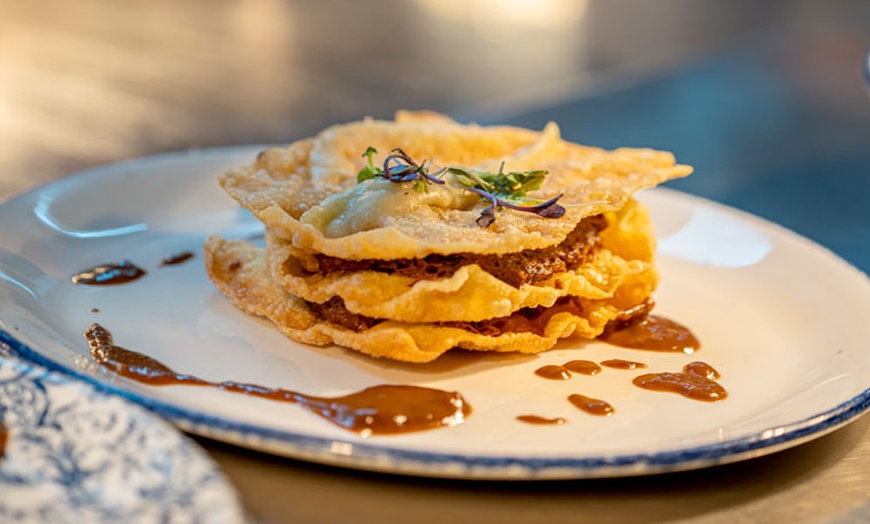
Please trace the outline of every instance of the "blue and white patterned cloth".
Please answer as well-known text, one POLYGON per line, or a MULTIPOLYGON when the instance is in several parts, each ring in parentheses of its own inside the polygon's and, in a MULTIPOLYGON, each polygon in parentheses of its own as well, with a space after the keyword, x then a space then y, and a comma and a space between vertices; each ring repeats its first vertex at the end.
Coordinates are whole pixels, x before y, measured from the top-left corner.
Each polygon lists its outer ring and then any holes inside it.
POLYGON ((9 430, 4 455, 0 461, 0 522, 100 523, 105 522, 163 522, 167 523, 198 522, 233 523, 245 521, 236 492, 205 452, 173 427, 146 410, 119 397, 106 394, 87 384, 3 355, 0 347, 0 421, 9 430))

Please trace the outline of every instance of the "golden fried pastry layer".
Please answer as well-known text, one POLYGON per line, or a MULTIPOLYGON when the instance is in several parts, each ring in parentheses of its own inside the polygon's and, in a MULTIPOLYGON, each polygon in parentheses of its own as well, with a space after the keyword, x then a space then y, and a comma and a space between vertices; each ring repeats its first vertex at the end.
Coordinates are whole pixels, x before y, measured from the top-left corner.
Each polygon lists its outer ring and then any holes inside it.
POLYGON ((322 303, 339 296, 348 310, 365 316, 411 322, 477 321, 507 315, 524 308, 553 305, 560 297, 572 296, 590 299, 608 299, 629 276, 651 272, 655 240, 645 207, 632 200, 620 210, 605 214, 608 225, 601 234, 603 238, 586 262, 574 269, 555 274, 541 282, 515 287, 495 277, 477 264, 464 265, 446 278, 424 279, 370 270, 321 274, 308 272, 298 257, 301 253, 288 241, 279 237, 269 238, 266 258, 272 278, 289 293, 310 302, 322 303))
POLYGON ((263 222, 272 235, 288 240, 296 250, 348 259, 385 259, 425 257, 430 254, 473 253, 508 253, 557 245, 583 218, 622 208, 636 190, 689 174, 692 167, 675 164, 672 153, 643 149, 622 148, 612 152, 563 141, 555 124, 548 125, 541 133, 513 127, 462 125, 438 115, 403 113, 394 121, 368 120, 330 127, 313 138, 303 140, 284 148, 266 149, 252 165, 228 171, 219 181, 228 193, 263 222), (415 191, 407 184, 397 184, 382 178, 357 183, 356 175, 366 164, 362 155, 370 145, 379 151, 378 162, 393 148, 403 148, 409 155, 432 166, 454 166, 496 172, 503 163, 509 171, 544 170, 550 172, 541 188, 530 195, 546 199, 562 194, 561 204, 568 210, 558 221, 511 211, 499 212, 497 220, 488 227, 480 227, 476 222, 487 202, 453 184, 429 185, 426 192, 415 191))
POLYGON ((649 297, 656 281, 655 271, 650 270, 627 277, 609 299, 568 298, 548 308, 543 307, 528 311, 523 310, 481 326, 470 323, 411 323, 385 319, 368 328, 358 331, 344 327, 315 314, 305 301, 288 293, 273 280, 265 262, 264 250, 242 240, 224 240, 215 235, 208 239, 204 247, 205 266, 211 281, 243 311, 270 319, 280 331, 292 339, 306 344, 321 345, 335 344, 360 351, 371 356, 410 362, 428 362, 454 347, 480 351, 535 353, 549 349, 560 339, 572 336, 593 338, 601 333, 605 325, 624 311, 644 301, 641 297, 649 297))
POLYGON ((604 150, 563 141, 554 123, 539 132, 514 127, 463 125, 436 113, 399 112, 394 121, 366 120, 331 127, 318 134, 285 147, 267 149, 250 165, 228 171, 219 180, 225 190, 266 225, 266 248, 258 248, 247 242, 211 236, 204 247, 205 266, 212 282, 242 310, 268 318, 286 335, 299 342, 320 345, 333 343, 375 356, 413 362, 427 362, 454 347, 483 351, 540 352, 569 336, 595 338, 609 322, 650 302, 659 277, 654 266, 655 242, 647 210, 631 197, 637 190, 691 173, 691 167, 676 164, 670 153, 645 149, 604 150), (455 172, 437 170, 454 166, 473 173, 547 171, 541 187, 520 196, 542 202, 558 196, 565 213, 551 216, 496 206, 471 190, 455 172), (438 181, 418 184, 396 181, 382 175, 358 181, 357 174, 368 165, 367 148, 376 148, 372 165, 382 164, 386 155, 397 147, 438 174, 438 181), (479 222, 487 208, 496 210, 495 221, 479 222))

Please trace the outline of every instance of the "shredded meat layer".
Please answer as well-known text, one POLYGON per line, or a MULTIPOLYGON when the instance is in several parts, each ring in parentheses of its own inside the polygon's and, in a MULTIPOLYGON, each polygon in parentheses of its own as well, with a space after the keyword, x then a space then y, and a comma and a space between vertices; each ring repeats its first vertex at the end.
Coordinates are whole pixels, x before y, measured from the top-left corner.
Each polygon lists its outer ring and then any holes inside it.
MULTIPOLYGON (((508 316, 472 322, 443 322, 437 324, 446 327, 454 327, 486 336, 498 336, 504 333, 532 332, 540 336, 544 336, 544 330, 552 316, 565 311, 576 316, 582 316, 584 312, 579 298, 568 296, 560 298, 552 307, 541 306, 521 309, 508 316)), ((378 319, 349 312, 340 297, 334 297, 323 304, 308 303, 309 308, 321 319, 357 332, 362 332, 384 321, 383 319, 378 319)), ((646 301, 624 311, 606 327, 605 333, 612 331, 644 317, 652 310, 654 303, 650 298, 646 301)))
POLYGON ((341 297, 336 296, 323 303, 306 302, 310 310, 318 317, 329 322, 357 332, 361 332, 366 330, 383 321, 383 319, 378 319, 357 314, 350 312, 346 307, 341 297))
POLYGON ((349 260, 323 255, 316 255, 320 273, 327 274, 334 272, 351 272, 370 270, 422 280, 448 278, 462 266, 476 263, 485 271, 502 281, 517 288, 525 284, 532 284, 547 280, 555 274, 575 269, 588 260, 601 243, 599 233, 608 225, 602 214, 582 220, 572 232, 560 244, 546 248, 501 255, 485 255, 466 253, 447 255, 433 254, 421 259, 368 260, 349 260))
POLYGON ((539 336, 544 336, 544 331, 552 316, 561 312, 567 312, 579 317, 583 315, 583 308, 578 297, 567 296, 559 299, 553 306, 547 307, 542 306, 521 309, 508 316, 473 322, 452 322, 442 323, 442 325, 455 327, 486 336, 498 336, 504 333, 512 332, 516 333, 525 332, 532 332, 539 336))

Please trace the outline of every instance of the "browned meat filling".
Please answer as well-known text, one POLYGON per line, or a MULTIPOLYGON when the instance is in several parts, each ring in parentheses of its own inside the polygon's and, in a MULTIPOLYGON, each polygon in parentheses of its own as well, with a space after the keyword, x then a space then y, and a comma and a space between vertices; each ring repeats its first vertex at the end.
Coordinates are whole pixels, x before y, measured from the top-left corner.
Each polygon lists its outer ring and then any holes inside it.
POLYGON ((462 266, 476 263, 484 270, 505 283, 518 288, 524 284, 532 284, 549 279, 552 275, 575 269, 585 263, 600 244, 599 233, 608 225, 602 214, 582 220, 561 244, 545 248, 501 255, 484 255, 464 253, 449 255, 430 255, 421 259, 370 260, 349 260, 317 254, 320 273, 351 272, 370 270, 424 280, 447 278, 462 266))
POLYGON ((319 318, 353 331, 358 332, 364 331, 383 321, 383 319, 378 319, 357 314, 350 312, 345 306, 342 298, 336 296, 323 303, 306 302, 310 310, 319 318))
POLYGON ((559 298, 554 305, 549 307, 542 306, 521 309, 508 316, 473 322, 453 322, 441 323, 441 325, 455 327, 486 336, 498 336, 504 333, 510 333, 531 332, 539 336, 544 336, 544 331, 552 316, 561 312, 567 312, 579 317, 584 313, 580 300, 576 297, 568 296, 559 298))
MULTIPOLYGON (((436 325, 457 328, 487 336, 498 336, 504 333, 531 332, 543 337, 545 328, 554 315, 565 311, 576 316, 583 316, 583 308, 579 298, 569 296, 560 298, 552 307, 541 306, 521 309, 508 316, 473 322, 443 322, 436 325)), ((320 318, 356 332, 362 332, 384 321, 384 320, 356 314, 348 311, 340 297, 334 297, 323 304, 307 303, 312 312, 320 318)), ((614 324, 630 322, 636 318, 646 316, 653 306, 652 300, 648 300, 643 303, 624 311, 613 322, 614 324)))

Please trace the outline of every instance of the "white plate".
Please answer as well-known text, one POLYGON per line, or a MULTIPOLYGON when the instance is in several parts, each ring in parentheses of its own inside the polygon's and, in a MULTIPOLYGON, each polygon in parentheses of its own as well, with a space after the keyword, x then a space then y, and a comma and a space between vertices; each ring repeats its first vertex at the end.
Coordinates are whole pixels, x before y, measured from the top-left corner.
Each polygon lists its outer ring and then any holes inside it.
MULTIPOLYGON (((85 383, 47 370, 34 364, 0 356, 0 420, 8 431, 5 452, 0 460, 0 522, 161 522, 174 523, 189 522, 240 523, 244 521, 236 493, 206 453, 171 426, 145 410, 114 395, 108 395, 85 383)), ((0 355, 6 349, 0 344, 0 355)))
POLYGON ((376 360, 336 347, 307 347, 284 338, 268 322, 242 314, 209 284, 199 258, 178 266, 157 268, 162 257, 184 250, 198 251, 206 235, 217 231, 231 238, 260 232, 259 224, 224 194, 214 180, 226 167, 248 163, 260 148, 238 148, 157 156, 114 165, 66 178, 0 205, 0 304, 0 334, 20 356, 93 382, 154 409, 185 430, 251 448, 302 459, 357 468, 429 476, 508 479, 575 478, 643 474, 703 467, 762 455, 815 438, 850 421, 870 407, 870 321, 870 284, 867 277, 820 247, 772 224, 708 201, 663 189, 644 192, 659 235, 662 284, 656 294, 657 312, 690 326, 704 347, 694 356, 623 349, 596 342, 566 341, 540 356, 449 353, 431 365, 408 365, 376 360), (151 355, 177 370, 215 381, 230 380, 286 388, 317 395, 340 395, 381 383, 422 385, 461 392, 475 409, 471 417, 459 426, 412 434, 363 438, 343 430, 295 406, 195 387, 150 387, 95 371, 82 332, 95 320, 111 331, 117 344, 151 355), (650 371, 678 371, 690 360, 703 360, 719 370, 730 398, 715 404, 692 401, 678 395, 640 390, 630 380, 641 371, 606 371, 557 383, 534 376, 535 368, 576 358, 597 361, 612 357, 648 363, 650 371), (93 265, 128 258, 150 272, 144 279, 117 287, 91 288, 72 284, 69 276, 93 265), (593 417, 573 408, 565 398, 574 391, 607 400, 617 409, 612 417, 593 417), (557 426, 529 425, 515 419, 524 414, 566 418, 569 423, 557 426))

